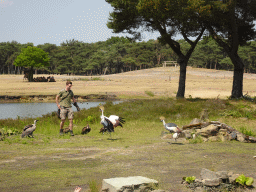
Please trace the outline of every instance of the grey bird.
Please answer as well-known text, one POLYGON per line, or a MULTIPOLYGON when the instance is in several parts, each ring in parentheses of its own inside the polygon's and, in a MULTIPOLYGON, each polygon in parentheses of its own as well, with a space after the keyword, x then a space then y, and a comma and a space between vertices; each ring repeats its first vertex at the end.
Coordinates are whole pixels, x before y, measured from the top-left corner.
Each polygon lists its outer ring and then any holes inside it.
POLYGON ((39 120, 34 120, 34 124, 28 125, 27 124, 24 128, 21 136, 22 138, 26 136, 34 138, 33 137, 33 132, 35 131, 36 127, 36 122, 39 120))
POLYGON ((164 117, 160 117, 160 119, 163 123, 164 126, 166 130, 170 131, 170 133, 174 133, 173 136, 173 137, 175 140, 176 143, 176 140, 179 136, 182 131, 175 123, 165 123, 164 117))

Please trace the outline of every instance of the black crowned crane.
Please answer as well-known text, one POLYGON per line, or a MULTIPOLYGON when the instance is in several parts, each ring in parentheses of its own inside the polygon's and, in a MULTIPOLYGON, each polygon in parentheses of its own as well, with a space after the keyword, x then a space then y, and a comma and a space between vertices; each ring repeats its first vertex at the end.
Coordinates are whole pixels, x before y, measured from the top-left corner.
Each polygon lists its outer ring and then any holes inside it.
POLYGON ((31 137, 33 137, 33 132, 35 131, 36 127, 36 122, 39 120, 34 120, 34 124, 28 125, 27 124, 24 128, 21 136, 22 138, 26 136, 31 137))
POLYGON ((118 126, 124 127, 123 126, 122 124, 126 123, 125 122, 124 118, 114 115, 110 115, 109 117, 104 116, 104 106, 100 106, 100 110, 102 113, 101 117, 101 121, 100 123, 105 127, 101 128, 100 133, 101 131, 104 135, 104 132, 108 131, 109 133, 114 132, 114 128, 118 126))
POLYGON ((86 134, 90 132, 91 131, 91 127, 90 129, 89 124, 87 124, 87 126, 83 128, 81 134, 86 134))
POLYGON ((165 123, 165 119, 164 117, 160 117, 160 119, 163 123, 164 126, 166 130, 170 131, 170 133, 174 133, 173 136, 173 137, 175 140, 176 143, 176 140, 179 136, 182 131, 181 130, 175 123, 165 123))

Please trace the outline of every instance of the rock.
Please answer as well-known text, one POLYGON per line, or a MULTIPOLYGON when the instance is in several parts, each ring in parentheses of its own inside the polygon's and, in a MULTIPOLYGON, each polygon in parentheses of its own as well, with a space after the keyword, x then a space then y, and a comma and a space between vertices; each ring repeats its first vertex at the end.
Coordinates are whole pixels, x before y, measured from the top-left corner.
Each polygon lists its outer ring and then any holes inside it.
POLYGON ((228 140, 229 139, 228 136, 223 136, 222 134, 218 134, 218 139, 223 142, 228 140))
POLYGON ((245 142, 245 135, 241 133, 238 132, 237 134, 237 138, 236 139, 241 142, 245 142))
POLYGON ((220 135, 227 136, 227 130, 225 129, 220 129, 219 132, 220 135))
POLYGON ((207 138, 203 137, 202 140, 203 138, 203 142, 208 142, 210 140, 207 138))
POLYGON ((229 136, 230 140, 233 140, 237 138, 237 133, 234 131, 230 133, 229 136))
POLYGON ((184 130, 183 132, 185 136, 185 138, 190 139, 192 138, 192 132, 189 130, 184 130))
POLYGON ((215 173, 217 174, 216 175, 220 178, 218 179, 221 179, 221 182, 224 183, 229 183, 229 179, 228 172, 226 171, 219 171, 215 173))
POLYGON ((236 179, 239 175, 240 174, 234 174, 233 172, 229 172, 228 175, 229 179, 229 183, 234 184, 236 179))
POLYGON ((205 137, 216 136, 218 132, 218 127, 216 125, 212 124, 206 127, 201 129, 199 133, 203 136, 205 137))
POLYGON ((140 187, 145 188, 151 188, 150 186, 154 185, 156 186, 158 185, 158 181, 144 177, 140 176, 135 176, 133 177, 120 177, 107 179, 103 179, 102 184, 102 191, 115 192, 128 192, 138 190, 140 187))
POLYGON ((216 136, 212 136, 208 138, 209 141, 214 142, 219 141, 219 137, 216 136))
POLYGON ((253 143, 256 143, 256 138, 251 136, 250 135, 248 140, 253 143))
POLYGON ((201 187, 196 187, 194 191, 199 192, 204 192, 205 190, 201 187))
POLYGON ((198 124, 202 122, 200 119, 194 118, 196 119, 194 119, 188 124, 190 125, 194 124, 198 124))
POLYGON ((203 168, 201 171, 201 172, 200 176, 202 180, 205 179, 203 180, 210 179, 218 179, 218 177, 216 173, 207 169, 203 168))
POLYGON ((216 178, 214 179, 203 179, 202 181, 203 185, 208 186, 216 186, 220 185, 220 179, 216 178))

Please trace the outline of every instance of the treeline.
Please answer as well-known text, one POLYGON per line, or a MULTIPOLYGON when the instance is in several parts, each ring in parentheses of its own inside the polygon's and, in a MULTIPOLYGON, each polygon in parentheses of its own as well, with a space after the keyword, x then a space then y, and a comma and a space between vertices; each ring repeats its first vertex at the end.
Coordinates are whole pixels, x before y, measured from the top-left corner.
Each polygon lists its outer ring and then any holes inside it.
MULTIPOLYGON (((110 74, 162 66, 162 61, 176 61, 178 57, 168 45, 162 45, 156 40, 150 40, 146 42, 135 42, 129 39, 122 37, 112 37, 104 42, 86 43, 74 40, 75 39, 64 42, 59 46, 48 43, 36 46, 49 53, 50 61, 50 65, 47 67, 43 67, 37 69, 37 73, 52 74, 68 74, 87 75, 110 74)), ((233 64, 225 52, 210 38, 204 37, 198 44, 190 59, 188 64, 195 67, 216 69, 233 70, 233 64)), ((22 48, 33 46, 33 43, 21 44, 15 41, 10 42, 0 42, 0 74, 21 74, 28 69, 22 67, 18 67, 13 64, 16 58, 20 53, 22 48)), ((252 41, 246 45, 239 48, 239 56, 242 58, 245 65, 245 72, 256 73, 256 41, 252 41)), ((188 43, 184 40, 180 40, 181 47, 185 50, 189 47, 188 43)))

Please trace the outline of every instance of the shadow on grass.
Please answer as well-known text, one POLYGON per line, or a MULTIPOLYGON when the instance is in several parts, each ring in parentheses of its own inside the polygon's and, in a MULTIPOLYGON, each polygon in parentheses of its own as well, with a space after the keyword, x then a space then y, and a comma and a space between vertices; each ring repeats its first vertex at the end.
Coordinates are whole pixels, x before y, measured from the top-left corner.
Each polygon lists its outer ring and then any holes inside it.
POLYGON ((107 138, 107 140, 114 141, 123 140, 120 138, 107 138))
POLYGON ((173 144, 176 145, 185 145, 182 143, 170 142, 166 142, 171 145, 173 144))

